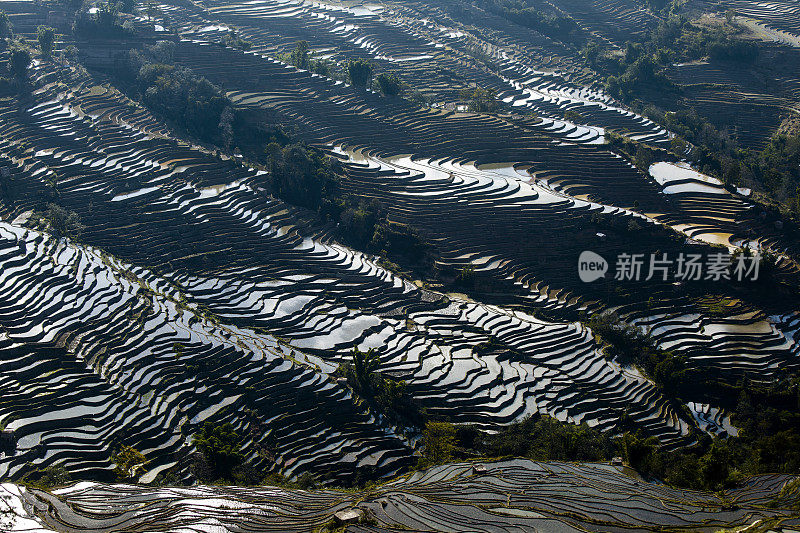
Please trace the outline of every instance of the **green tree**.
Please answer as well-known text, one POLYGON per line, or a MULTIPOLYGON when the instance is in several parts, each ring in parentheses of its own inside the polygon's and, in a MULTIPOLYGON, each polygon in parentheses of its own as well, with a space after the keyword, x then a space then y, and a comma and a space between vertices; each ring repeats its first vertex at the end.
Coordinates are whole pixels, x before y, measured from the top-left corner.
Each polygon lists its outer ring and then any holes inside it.
POLYGON ((441 464, 451 460, 455 441, 456 431, 454 425, 444 422, 428 422, 423 431, 423 442, 425 446, 425 459, 430 464, 441 464))
POLYGON ((389 74, 381 73, 376 78, 376 80, 382 93, 387 96, 398 96, 402 91, 402 84, 396 73, 389 74))
POLYGON ((51 465, 41 469, 29 463, 25 474, 19 482, 24 485, 44 490, 48 490, 58 486, 62 486, 68 484, 71 479, 70 475, 63 465, 51 465))
POLYGON ((251 42, 241 38, 235 31, 230 31, 221 38, 221 42, 226 46, 243 50, 249 50, 253 44, 251 42))
POLYGON ((123 445, 117 454, 112 455, 112 459, 115 464, 114 472, 118 480, 125 481, 135 480, 144 472, 147 461, 146 457, 140 452, 132 447, 123 445))
POLYGON ((39 25, 37 29, 38 38, 37 37, 41 53, 46 57, 50 57, 54 47, 56 35, 53 28, 39 25))
POLYGON ((461 91, 461 98, 467 101, 467 106, 469 111, 478 112, 493 112, 497 110, 499 105, 497 98, 497 92, 493 89, 487 89, 480 87, 475 87, 473 90, 465 89, 461 91))
POLYGON ((310 53, 309 46, 307 41, 298 41, 295 46, 289 57, 289 62, 296 67, 306 70, 310 70, 310 53))
POLYGON ((374 67, 371 62, 361 59, 349 61, 347 69, 348 75, 352 85, 359 87, 367 87, 373 75, 374 67))
POLYGON ((9 38, 13 36, 13 30, 11 22, 9 17, 4 11, 0 10, 0 38, 9 38))
POLYGON ((722 487, 728 479, 730 474, 730 466, 731 456, 726 446, 720 441, 715 439, 710 448, 699 460, 699 474, 705 488, 713 490, 722 487))
POLYGON ((374 348, 370 348, 367 352, 362 352, 355 347, 352 352, 354 373, 355 377, 361 391, 365 391, 371 388, 371 377, 377 370, 380 365, 380 360, 374 348))
POLYGON ((25 48, 17 48, 12 51, 9 62, 10 69, 16 78, 21 79, 26 78, 28 68, 31 62, 31 56, 29 51, 25 48))
POLYGON ((212 470, 214 479, 230 479, 233 469, 243 463, 244 455, 241 449, 241 438, 230 423, 219 425, 214 425, 210 422, 206 422, 194 436, 194 445, 202 454, 212 470))
POLYGON ((640 431, 634 434, 626 433, 622 438, 622 447, 625 459, 628 464, 637 471, 646 475, 652 475, 659 471, 658 440, 656 437, 646 437, 640 431))
POLYGON ((84 228, 77 213, 68 210, 58 204, 48 203, 47 209, 43 215, 47 225, 56 237, 68 237, 72 239, 78 238, 84 228))
POLYGON ((487 437, 484 441, 478 441, 490 456, 523 456, 538 460, 597 461, 610 459, 614 455, 616 448, 615 443, 609 435, 593 429, 585 424, 577 425, 561 422, 549 416, 537 413, 522 420, 504 427, 496 433, 487 437))

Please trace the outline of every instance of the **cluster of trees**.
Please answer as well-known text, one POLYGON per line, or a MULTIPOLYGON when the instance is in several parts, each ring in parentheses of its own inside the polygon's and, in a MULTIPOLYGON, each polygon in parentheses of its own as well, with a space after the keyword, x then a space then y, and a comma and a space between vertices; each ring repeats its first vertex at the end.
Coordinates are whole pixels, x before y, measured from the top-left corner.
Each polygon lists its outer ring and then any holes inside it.
POLYGON ((55 44, 56 36, 54 28, 43 26, 38 26, 37 31, 37 38, 42 55, 46 58, 51 57, 55 44))
POLYGON ((377 351, 373 348, 363 352, 354 347, 352 354, 352 362, 341 364, 337 370, 338 374, 346 379, 349 386, 363 399, 389 419, 395 423, 406 425, 419 426, 422 422, 422 415, 417 404, 413 400, 407 392, 405 382, 393 378, 385 373, 379 372, 380 360, 377 351))
POLYGON ((717 59, 745 62, 750 62, 756 59, 758 55, 758 49, 754 43, 737 38, 738 28, 730 21, 714 27, 692 23, 686 16, 679 14, 673 14, 660 22, 656 28, 651 34, 649 40, 641 45, 642 51, 654 53, 664 61, 684 61, 710 57, 717 59))
MULTIPOLYGON (((615 359, 623 365, 635 365, 651 378, 669 397, 679 393, 678 387, 693 384, 697 376, 694 371, 687 367, 687 361, 674 353, 657 348, 653 340, 636 327, 621 320, 616 313, 610 312, 594 315, 588 322, 589 327, 605 344, 604 352, 609 359, 615 359)), ((691 393, 691 389, 684 392, 691 393)))
POLYGON ((586 424, 577 425, 562 423, 551 417, 538 414, 504 428, 495 434, 486 436, 482 440, 473 438, 461 442, 465 445, 477 446, 483 454, 493 457, 512 456, 533 458, 539 460, 578 461, 599 461, 610 460, 615 454, 617 450, 615 443, 609 434, 592 429, 586 424))
POLYGON ((312 149, 300 144, 290 144, 282 147, 277 143, 271 143, 266 147, 272 190, 276 196, 290 203, 316 211, 324 218, 339 220, 342 209, 337 200, 340 195, 338 172, 342 171, 335 160, 326 157, 320 151, 312 149))
POLYGON ((768 386, 741 383, 730 390, 738 393, 738 401, 732 409, 732 420, 741 433, 738 437, 719 438, 696 432, 696 443, 689 447, 677 449, 665 449, 656 438, 635 429, 627 415, 623 415, 618 422, 616 432, 600 432, 584 424, 579 425, 564 423, 546 415, 537 414, 503 428, 491 435, 470 426, 455 426, 443 421, 428 421, 423 432, 424 455, 418 466, 423 467, 464 458, 524 457, 545 461, 605 461, 620 455, 626 463, 646 478, 660 480, 677 487, 714 491, 730 487, 749 475, 779 472, 800 473, 800 397, 797 377, 768 386))
POLYGON ((9 17, 6 12, 0 9, 0 39, 4 39, 13 37, 13 27, 9 17))
POLYGON ((471 89, 463 89, 460 95, 462 100, 466 101, 468 110, 474 112, 484 112, 489 113, 497 111, 499 104, 496 91, 491 88, 476 87, 471 89))
MULTIPOLYGON (((729 132, 721 131, 691 108, 669 113, 650 105, 645 111, 648 116, 678 135, 672 142, 674 152, 688 155, 698 168, 705 173, 719 177, 728 187, 747 186, 765 193, 772 201, 779 202, 788 216, 800 218, 800 128, 790 127, 777 131, 761 150, 741 148, 729 132)), ((785 230, 789 231, 793 226, 787 224, 785 230)))
POLYGON ((121 12, 129 12, 133 9, 131 1, 116 3, 108 1, 95 4, 91 10, 88 5, 77 13, 73 26, 73 33, 78 37, 86 39, 117 39, 134 36, 135 32, 132 25, 127 21, 123 23, 119 16, 121 12))
MULTIPOLYGON (((749 159, 750 165, 744 165, 744 170, 752 174, 752 178, 762 185, 768 191, 771 198, 782 201, 795 217, 800 218, 800 132, 796 131, 789 133, 779 132, 775 133, 768 143, 758 154, 756 158, 749 159)), ((739 170, 740 175, 743 170, 739 170)))
POLYGON ((586 41, 586 34, 573 19, 557 12, 541 0, 479 0, 476 5, 489 12, 498 15, 514 23, 534 30, 553 39, 578 46, 582 46, 586 41))
MULTIPOLYGON (((663 10, 667 14, 644 42, 628 43, 624 55, 609 53, 596 43, 589 43, 582 51, 589 66, 605 76, 605 88, 612 95, 622 100, 677 135, 672 142, 672 150, 680 157, 687 157, 703 172, 720 178, 728 187, 743 186, 765 193, 770 202, 775 202, 786 217, 800 218, 800 127, 787 128, 777 132, 762 150, 741 148, 732 132, 718 127, 679 100, 681 90, 664 75, 665 68, 675 62, 709 58, 747 65, 754 63, 759 58, 759 50, 755 42, 739 38, 740 29, 735 24, 733 14, 729 12, 726 21, 716 26, 696 23, 682 13, 679 3, 658 0, 651 8, 663 10), (643 104, 648 100, 656 104, 643 104)), ((784 232, 789 233, 797 227, 796 222, 784 225, 784 232)), ((644 150, 633 149, 643 157, 647 155, 644 150)))
POLYGON ((743 379, 734 384, 722 379, 713 371, 705 370, 702 375, 688 367, 685 359, 671 352, 658 349, 651 340, 638 329, 621 321, 613 312, 592 317, 587 323, 606 345, 605 354, 623 364, 635 365, 655 382, 680 415, 691 419, 684 405, 690 399, 707 401, 731 412, 731 422, 740 430, 737 437, 718 438, 695 431, 696 445, 678 450, 664 450, 657 439, 637 431, 628 417, 624 415, 616 426, 621 437, 616 440, 615 446, 631 466, 644 475, 665 481, 672 485, 697 489, 716 490, 733 484, 746 475, 774 472, 797 473, 800 468, 800 376, 789 373, 776 382, 764 384, 743 379))
POLYGON ((57 238, 65 237, 74 240, 78 240, 85 227, 81 222, 78 214, 73 211, 68 210, 62 206, 55 203, 47 203, 43 210, 35 211, 32 217, 33 225, 38 228, 49 232, 57 238))
POLYGON ((452 460, 456 449, 456 438, 458 433, 456 427, 449 423, 438 421, 430 421, 426 424, 422 434, 422 438, 424 447, 424 454, 417 465, 422 468, 446 463, 452 460))
POLYGON ((633 54, 637 57, 630 63, 623 65, 622 72, 619 76, 613 75, 608 76, 605 82, 605 88, 608 93, 620 99, 627 100, 636 94, 640 94, 644 90, 662 90, 667 89, 674 90, 674 84, 664 75, 656 58, 651 55, 643 55, 633 54))
POLYGON ((201 456, 194 466, 195 474, 198 478, 205 481, 228 480, 233 480, 235 476, 235 470, 246 462, 242 447, 242 439, 230 423, 216 425, 207 421, 195 434, 193 441, 195 447, 201 456))
POLYGON ((639 433, 625 433, 619 441, 619 445, 628 463, 643 475, 662 480, 674 486, 708 490, 716 490, 733 485, 748 475, 782 472, 796 474, 800 471, 800 397, 797 375, 768 385, 744 382, 731 386, 722 401, 733 401, 730 420, 739 429, 739 437, 715 438, 699 433, 695 445, 677 450, 665 450, 656 439, 639 433))
MULTIPOLYGON (((0 67, 0 96, 9 94, 23 86, 32 60, 31 52, 22 40, 12 41, 14 34, 10 19, 4 11, 0 10, 0 49, 8 46, 10 50, 8 61, 0 67)), ((54 28, 43 26, 37 26, 37 38, 42 56, 46 58, 51 57, 56 41, 56 36, 54 28)))
POLYGON ((299 41, 291 52, 283 55, 282 59, 288 63, 302 69, 328 77, 348 81, 355 87, 364 88, 374 88, 387 96, 398 96, 403 92, 404 86, 397 73, 380 73, 375 77, 375 65, 371 62, 362 58, 350 60, 346 63, 344 72, 340 72, 331 62, 323 59, 315 59, 306 41, 299 41))
POLYGON ((19 45, 15 43, 12 47, 7 61, 0 64, 0 96, 6 96, 12 94, 17 90, 26 86, 28 69, 32 60, 30 52, 26 47, 19 45))
POLYGON ((27 77, 28 69, 32 59, 30 51, 22 41, 12 41, 14 36, 13 27, 9 17, 4 11, 0 10, 0 50, 8 48, 10 53, 7 61, 0 63, 0 96, 5 96, 10 95, 26 85, 25 81, 27 77))
POLYGON ((162 41, 141 51, 133 50, 129 52, 128 59, 115 74, 117 78, 133 97, 141 100, 155 114, 177 127, 203 141, 227 148, 232 147, 234 140, 233 124, 234 120, 233 105, 221 89, 203 77, 195 74, 189 69, 173 64, 174 42, 162 41))
POLYGON ((302 69, 324 76, 336 78, 342 77, 334 69, 330 62, 326 60, 313 58, 307 41, 298 41, 293 50, 289 53, 284 55, 282 59, 288 63, 302 69))
POLYGON ((112 456, 115 466, 114 472, 116 477, 119 481, 127 481, 136 482, 138 479, 146 470, 147 458, 140 452, 131 446, 122 445, 118 452, 112 456))
POLYGON ((69 473, 63 465, 54 465, 43 468, 36 467, 33 463, 29 463, 24 470, 26 473, 22 478, 15 481, 23 485, 43 490, 47 490, 69 484, 72 479, 69 473))
POLYGON ((380 73, 376 78, 377 85, 381 93, 387 96, 399 96, 403 91, 403 85, 400 79, 396 73, 380 73))
POLYGON ((360 59, 350 60, 347 65, 347 73, 351 84, 356 87, 366 88, 370 86, 371 84, 374 72, 374 65, 369 61, 359 58, 360 59))
POLYGON ((421 236, 406 226, 389 222, 385 208, 377 199, 363 198, 346 191, 340 186, 341 175, 344 171, 341 164, 335 159, 326 156, 318 150, 296 143, 281 145, 275 142, 267 145, 266 152, 272 192, 278 197, 292 204, 307 208, 318 213, 322 219, 338 223, 338 237, 344 243, 359 249, 380 254, 388 259, 399 262, 416 271, 426 272, 433 263, 435 258, 434 250, 421 236))
POLYGON ((242 50, 249 50, 253 44, 248 40, 241 38, 235 31, 231 31, 222 36, 221 41, 223 45, 242 50))
POLYGON ((677 90, 663 73, 664 68, 676 61, 690 61, 706 57, 743 63, 753 62, 758 56, 758 47, 751 42, 736 38, 737 29, 730 23, 715 28, 694 24, 683 15, 673 13, 659 23, 643 43, 629 42, 622 56, 607 53, 597 42, 590 42, 583 50, 584 58, 591 67, 607 76, 605 85, 609 93, 620 99, 629 101, 657 88, 662 91, 666 88, 677 90))

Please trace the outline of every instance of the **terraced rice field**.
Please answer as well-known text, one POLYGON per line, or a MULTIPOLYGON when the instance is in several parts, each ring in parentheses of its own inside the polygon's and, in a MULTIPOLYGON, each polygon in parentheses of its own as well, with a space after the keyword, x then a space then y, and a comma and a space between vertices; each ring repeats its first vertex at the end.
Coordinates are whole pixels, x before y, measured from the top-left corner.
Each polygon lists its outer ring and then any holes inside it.
POLYGON ((672 531, 714 531, 721 527, 773 526, 772 531, 793 531, 799 523, 788 508, 766 506, 773 494, 788 482, 784 476, 766 476, 750 479, 738 489, 721 494, 679 491, 630 478, 613 466, 594 464, 540 463, 524 460, 511 460, 482 465, 458 463, 404 476, 363 494, 332 491, 303 491, 269 487, 248 488, 234 487, 149 488, 136 486, 82 483, 48 493, 7 484, 0 486, 5 524, 16 524, 16 531, 40 532, 83 531, 307 531, 330 523, 335 512, 357 510, 372 519, 346 528, 353 532, 425 531, 436 532, 469 531, 649 531, 665 529, 672 531))
MULTIPOLYGON (((292 125, 299 139, 340 161, 342 188, 361 198, 381 202, 391 222, 411 228, 433 246, 440 272, 474 271, 476 282, 469 296, 422 283, 387 267, 379 257, 341 245, 333 225, 270 194, 270 176, 263 167, 188 140, 96 73, 121 50, 116 42, 78 43, 90 73, 74 64, 38 61, 30 68, 31 93, 0 99, 0 171, 15 192, 0 205, 0 424, 14 436, 14 449, 0 454, 0 479, 16 479, 32 468, 63 465, 77 478, 112 480, 118 446, 133 446, 149 459, 138 481, 148 484, 167 471, 192 482, 193 436, 204 421, 229 422, 244 439, 243 451, 252 464, 295 480, 304 473, 323 474, 327 483, 346 484, 358 473, 389 480, 413 464, 420 448, 418 428, 396 426, 371 409, 334 372, 356 349, 379 353, 380 371, 406 383, 408 392, 430 415, 492 431, 536 413, 614 433, 623 417, 670 448, 690 445, 698 434, 737 435, 726 411, 698 397, 678 406, 637 369, 608 358, 595 334, 580 320, 588 313, 613 311, 702 372, 726 382, 771 382, 779 372, 799 367, 800 309, 771 286, 750 297, 721 282, 712 292, 657 278, 628 286, 607 279, 588 285, 577 276, 578 255, 588 249, 610 259, 624 253, 677 255, 688 248, 703 254, 747 246, 776 254, 775 277, 793 284, 799 280, 796 244, 757 213, 748 189, 733 190, 671 157, 640 170, 604 144, 609 131, 663 149, 674 135, 606 95, 570 47, 486 12, 484 28, 469 27, 449 4, 410 2, 363 5, 299 1, 160 2, 157 17, 136 24, 173 28, 174 62, 218 84, 236 107, 292 125), (281 59, 299 39, 334 63, 366 57, 433 101, 429 107, 363 90, 286 64, 281 59), (84 224, 79 243, 34 229, 41 197, 53 197, 84 224), (496 115, 462 111, 460 90, 476 86, 494 89, 502 105, 496 115), (219 44, 232 28, 254 44, 248 52, 219 44), (725 300, 724 313, 707 303, 725 300)), ((375 519, 347 531, 542 531, 704 530, 762 524, 791 529, 790 510, 766 505, 791 478, 777 475, 754 478, 723 496, 679 491, 633 478, 615 467, 510 460, 479 467, 459 463, 403 476, 368 493, 229 487, 156 488, 88 482, 51 492, 2 485, 18 531, 303 531, 326 524, 336 511, 357 506, 375 519)), ((742 99, 747 83, 717 64, 674 65, 672 78, 741 87, 697 97, 698 106, 720 106, 742 123, 742 144, 762 147, 797 94, 795 76, 785 75, 781 97, 742 99)), ((551 6, 570 14, 594 35, 616 45, 658 23, 635 2, 558 0, 551 6)), ((19 1, 8 6, 23 35, 46 15, 19 1)), ((762 20, 791 6, 744 3, 736 12, 762 20)), ((140 48, 167 36, 158 31, 134 43, 140 48)), ((791 18, 775 27, 793 33, 791 18)))

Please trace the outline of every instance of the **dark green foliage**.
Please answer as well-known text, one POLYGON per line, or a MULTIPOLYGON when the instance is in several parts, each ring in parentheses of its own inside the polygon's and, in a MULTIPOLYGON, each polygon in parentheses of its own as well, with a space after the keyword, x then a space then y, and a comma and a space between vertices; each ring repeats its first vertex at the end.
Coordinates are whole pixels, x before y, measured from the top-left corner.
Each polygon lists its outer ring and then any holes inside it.
POLYGON ((338 234, 341 241, 359 249, 381 254, 394 261, 399 261, 413 269, 425 269, 433 263, 433 251, 419 235, 406 226, 391 223, 386 220, 386 210, 378 200, 361 198, 343 191, 340 185, 340 174, 344 171, 336 159, 326 157, 321 151, 293 143, 282 148, 278 143, 272 143, 266 147, 267 165, 270 171, 271 189, 276 196, 290 203, 316 211, 321 217, 338 223, 338 234))
POLYGON ((297 478, 296 484, 297 488, 304 490, 309 490, 313 489, 317 487, 318 483, 315 477, 309 472, 305 472, 297 478))
POLYGON ((334 71, 331 65, 328 61, 320 59, 313 59, 311 51, 306 41, 300 41, 296 43, 295 47, 290 53, 281 55, 281 58, 288 63, 302 69, 310 71, 323 76, 332 77, 337 77, 344 80, 344 75, 334 71))
POLYGON ((671 485, 695 489, 714 490, 732 486, 745 476, 777 472, 792 473, 800 472, 800 418, 797 414, 796 396, 797 390, 796 382, 787 386, 786 382, 765 388, 761 386, 740 385, 740 402, 733 408, 732 421, 740 430, 739 437, 715 438, 701 435, 694 446, 677 450, 665 450, 658 445, 657 439, 638 433, 624 435, 620 442, 624 457, 630 465, 643 475, 665 481, 671 485), (782 402, 789 398, 788 404, 782 402))
POLYGON ((38 26, 37 31, 37 38, 41 52, 44 57, 51 57, 55 43, 55 31, 53 28, 44 26, 38 26))
POLYGON ((706 57, 720 60, 747 63, 754 61, 758 55, 758 48, 752 43, 738 38, 733 27, 726 26, 715 28, 693 24, 684 16, 671 15, 661 21, 651 33, 648 40, 642 43, 628 42, 623 57, 618 59, 603 55, 602 48, 596 43, 590 43, 583 50, 584 57, 589 65, 607 75, 605 86, 609 93, 620 99, 629 100, 657 91, 668 89, 673 92, 678 90, 663 73, 663 68, 677 61, 691 61, 706 57))
POLYGON ((350 60, 347 67, 348 78, 353 86, 364 88, 368 86, 373 75, 374 67, 371 62, 363 59, 350 60))
POLYGON ((77 213, 70 211, 59 205, 54 203, 48 203, 44 212, 39 212, 36 214, 47 230, 54 234, 58 238, 63 237, 67 237, 74 240, 79 238, 81 233, 84 228, 77 213))
POLYGON ((272 187, 274 194, 287 202, 317 211, 323 215, 337 215, 337 210, 334 199, 338 193, 338 181, 330 159, 326 158, 321 152, 296 144, 290 145, 283 148, 274 143, 267 147, 272 187))
POLYGON ((624 99, 630 97, 645 87, 653 89, 656 88, 672 87, 672 83, 657 68, 657 63, 653 56, 647 55, 638 57, 625 67, 624 72, 619 76, 609 76, 606 81, 605 86, 606 90, 615 97, 624 99))
POLYGON ((203 456, 210 470, 206 475, 208 480, 225 479, 231 479, 234 468, 244 463, 244 455, 241 449, 241 438, 230 423, 215 425, 207 421, 194 436, 194 446, 203 456))
POLYGON ((146 457, 140 452, 132 447, 123 445, 117 453, 112 456, 115 466, 114 472, 118 480, 123 481, 135 481, 145 470, 145 466, 147 462, 146 457))
POLYGON ((133 36, 133 31, 123 26, 120 22, 118 4, 109 2, 96 3, 97 12, 91 13, 87 10, 83 10, 77 13, 75 21, 73 25, 73 33, 77 36, 84 39, 118 39, 133 36))
POLYGON ((70 61, 76 61, 78 58, 78 48, 73 45, 68 45, 62 52, 62 57, 70 61))
MULTIPOLYGON (((360 199, 357 203, 353 202, 343 210, 339 219, 342 239, 347 243, 360 248, 369 248, 373 250, 381 244, 374 242, 376 238, 376 229, 385 216, 385 211, 380 202, 375 199, 366 200, 360 199)), ((378 248, 377 251, 383 248, 378 248)))
POLYGON ((687 366, 685 359, 670 352, 657 348, 652 340, 637 328, 620 320, 615 313, 595 314, 589 321, 588 325, 606 344, 605 353, 609 358, 618 360, 622 364, 632 364, 637 366, 653 379, 668 394, 676 393, 679 385, 689 380, 693 373, 687 366))
POLYGON ((387 73, 382 73, 377 76, 376 80, 382 93, 387 96, 398 96, 402 91, 402 84, 396 73, 386 74, 387 73))
POLYGON ((142 51, 131 51, 125 69, 116 73, 141 100, 156 114, 201 140, 229 148, 233 141, 233 125, 234 117, 232 104, 220 88, 209 82, 206 78, 196 75, 188 69, 172 65, 172 51, 175 43, 161 42, 142 51))
POLYGON ((63 465, 53 465, 43 468, 37 468, 32 464, 28 464, 24 470, 26 473, 19 481, 20 484, 42 490, 49 490, 53 488, 66 485, 71 481, 71 477, 69 473, 63 465))
POLYGON ((578 425, 563 423, 551 417, 537 414, 526 418, 522 421, 509 425, 493 435, 487 436, 483 445, 483 452, 493 457, 508 456, 527 457, 538 460, 589 461, 599 461, 612 459, 617 447, 610 435, 592 429, 584 424, 578 425))
POLYGON ((539 0, 478 0, 476 4, 487 11, 500 16, 511 22, 534 30, 553 39, 580 46, 586 41, 586 35, 576 22, 572 18, 562 15, 544 2, 539 0))
MULTIPOLYGON (((588 65, 606 76, 605 87, 610 94, 630 104, 677 136, 672 142, 673 151, 680 157, 687 157, 703 172, 720 178, 731 190, 738 184, 767 193, 769 198, 795 217, 800 217, 800 180, 797 176, 798 165, 787 164, 797 152, 798 136, 795 132, 778 132, 762 152, 741 149, 729 130, 719 129, 680 99, 683 89, 670 82, 663 72, 674 63, 709 58, 713 60, 738 63, 737 68, 747 68, 759 58, 759 47, 754 41, 741 39, 740 30, 729 13, 726 23, 714 26, 702 21, 693 21, 679 12, 683 9, 677 2, 669 5, 669 14, 662 19, 646 40, 640 43, 629 42, 622 56, 603 49, 599 43, 591 42, 581 51, 588 65), (675 111, 666 111, 652 104, 645 106, 644 100, 675 111)), ((647 154, 636 149, 628 151, 630 157, 636 156, 635 164, 644 171, 647 154)), ((789 224, 786 229, 796 228, 796 224, 789 224)))
POLYGON ((380 361, 377 351, 373 348, 363 352, 354 347, 352 354, 352 362, 341 364, 337 372, 346 379, 349 386, 363 399, 389 419, 399 423, 417 425, 421 423, 421 418, 418 407, 406 390, 406 383, 378 371, 380 361))
POLYGON ((11 38, 13 35, 13 28, 9 17, 4 11, 0 10, 0 39, 11 38))
POLYGON ((462 287, 467 288, 473 287, 475 283, 475 271, 474 266, 468 265, 461 268, 458 272, 454 281, 454 285, 458 287, 462 287))
POLYGON ((221 38, 221 42, 223 45, 242 50, 249 50, 253 44, 250 41, 243 39, 234 31, 230 31, 221 38))
POLYGON ((742 40, 736 37, 736 28, 728 24, 715 28, 691 23, 684 15, 672 15, 662 20, 650 36, 650 40, 642 45, 645 52, 663 56, 664 60, 684 61, 710 57, 722 60, 745 62, 750 62, 757 58, 759 49, 751 42, 742 40))
POLYGON ((660 466, 658 462, 659 441, 656 437, 643 435, 639 430, 635 433, 625 433, 620 440, 620 444, 623 452, 623 457, 627 464, 639 472, 647 474, 657 471, 660 466))
POLYGON ((468 111, 479 112, 493 112, 497 110, 499 105, 495 89, 487 89, 480 87, 476 87, 473 89, 464 89, 461 93, 461 98, 467 102, 468 111))
POLYGON ((706 45, 708 56, 714 59, 747 63, 755 61, 759 54, 758 48, 754 43, 740 40, 726 36, 721 37, 713 40, 706 45))
POLYGON ((576 124, 581 124, 586 122, 584 117, 578 112, 571 109, 564 112, 564 118, 567 120, 572 122, 576 124))
POLYGON ((12 74, 18 79, 22 79, 27 77, 27 72, 31 62, 31 55, 27 48, 17 47, 11 51, 9 62, 9 68, 12 74))
MULTIPOLYGON (((391 222, 383 218, 375 224, 371 239, 366 247, 368 251, 378 253, 383 257, 396 263, 402 264, 403 268, 407 268, 423 277, 430 275, 435 266, 436 251, 422 236, 409 226, 391 222)), ((376 207, 383 216, 384 211, 378 202, 376 207)))
MULTIPOLYGON (((716 490, 731 485, 745 475, 775 472, 795 473, 800 471, 800 378, 792 375, 766 385, 744 381, 737 384, 725 383, 710 369, 701 374, 688 368, 684 358, 655 347, 650 339, 635 328, 622 322, 612 313, 593 316, 588 325, 608 344, 605 349, 607 356, 616 358, 623 364, 635 364, 660 386, 666 398, 680 411, 687 400, 704 401, 729 410, 733 424, 739 429, 739 437, 713 438, 698 433, 695 446, 670 451, 662 449, 655 438, 639 433, 625 433, 618 444, 629 464, 643 475, 663 480, 673 485, 697 489, 716 490)), ((618 424, 618 430, 624 432, 633 427, 624 415, 618 424)))
POLYGON ((295 47, 289 56, 289 63, 301 69, 310 70, 310 50, 307 41, 300 41, 296 43, 295 47))
POLYGON ((372 379, 380 364, 380 360, 378 355, 374 348, 372 348, 365 352, 361 352, 359 349, 354 349, 352 354, 353 374, 355 381, 356 389, 362 392, 369 390, 372 386, 372 379))
POLYGON ((743 184, 764 191, 770 199, 782 203, 793 216, 800 217, 800 133, 792 129, 775 133, 761 151, 742 150, 730 135, 717 129, 707 120, 691 109, 665 113, 650 108, 648 115, 679 136, 678 142, 687 141, 694 146, 689 156, 703 172, 720 177, 728 185, 743 184))
POLYGON ((638 145, 634 157, 634 163, 636 167, 646 173, 652 164, 657 161, 657 156, 654 151, 643 145, 638 145))
POLYGON ((800 217, 800 134, 786 134, 778 132, 772 137, 767 145, 758 155, 757 159, 744 168, 754 175, 757 180, 762 183, 773 198, 783 201, 795 216, 800 217))
POLYGON ((422 434, 425 447, 424 457, 420 462, 420 466, 426 467, 446 463, 452 459, 455 446, 456 429, 453 425, 445 422, 435 422, 431 421, 426 424, 422 434))
POLYGON ((220 124, 224 120, 223 113, 230 107, 230 103, 221 90, 206 79, 195 75, 187 69, 161 65, 146 65, 141 70, 138 78, 144 102, 158 114, 179 125, 192 135, 207 141, 226 143, 220 136, 221 131, 220 124))

